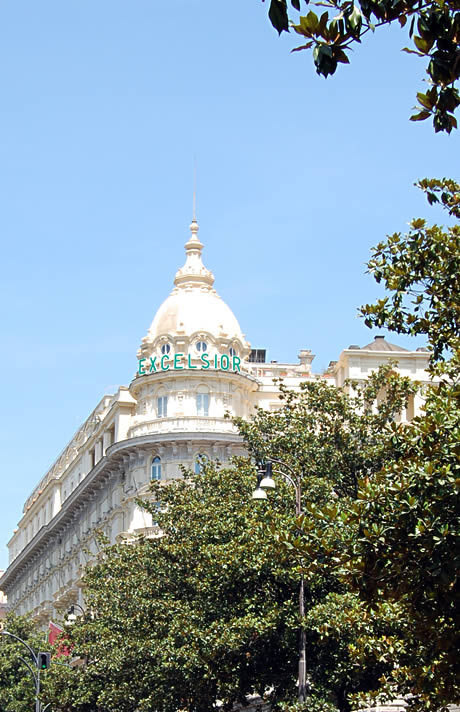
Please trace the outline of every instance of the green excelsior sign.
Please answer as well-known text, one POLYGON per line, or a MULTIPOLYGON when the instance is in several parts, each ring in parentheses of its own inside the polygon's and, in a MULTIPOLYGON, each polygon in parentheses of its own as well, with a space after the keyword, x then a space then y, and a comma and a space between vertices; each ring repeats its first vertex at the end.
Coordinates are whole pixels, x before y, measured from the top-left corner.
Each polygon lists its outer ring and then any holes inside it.
POLYGON ((187 369, 194 370, 206 370, 212 367, 217 370, 237 372, 241 372, 241 358, 235 355, 231 356, 224 354, 221 355, 215 354, 212 359, 208 353, 204 353, 200 355, 200 361, 199 365, 193 365, 191 355, 188 353, 187 361, 184 353, 177 353, 172 355, 166 354, 159 358, 155 356, 148 358, 143 358, 139 360, 138 375, 147 375, 151 373, 172 370, 183 370, 187 369))

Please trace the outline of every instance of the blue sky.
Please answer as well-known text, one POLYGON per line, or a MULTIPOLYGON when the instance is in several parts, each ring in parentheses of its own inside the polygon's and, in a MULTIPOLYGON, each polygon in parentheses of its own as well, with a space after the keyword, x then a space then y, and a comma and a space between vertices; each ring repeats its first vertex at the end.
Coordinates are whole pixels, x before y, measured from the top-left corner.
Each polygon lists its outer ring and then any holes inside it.
MULTIPOLYGON (((399 51, 407 42, 406 30, 383 29, 354 52, 351 64, 326 81, 315 74, 309 53, 289 53, 298 42, 295 36, 278 37, 266 17, 268 6, 260 0, 178 0, 171 2, 156 0, 4 0, 0 7, 0 180, 2 399, 0 435, 3 457, 0 541, 6 544, 20 517, 24 499, 104 393, 130 381, 136 367, 136 351, 182 262, 191 217, 193 160, 198 164, 197 212, 206 266, 214 271, 217 290, 234 311, 252 346, 266 348, 271 359, 295 361, 300 347, 315 352, 314 370, 320 371, 351 343, 363 345, 374 337, 357 317, 357 307, 380 293, 364 268, 371 247, 388 233, 404 229, 412 216, 441 221, 441 213, 427 207, 413 184, 418 177, 458 177, 459 135, 434 135, 429 122, 414 124, 408 120, 424 75, 423 61, 399 51)), ((6 548, 1 549, 0 568, 7 564, 6 548)))

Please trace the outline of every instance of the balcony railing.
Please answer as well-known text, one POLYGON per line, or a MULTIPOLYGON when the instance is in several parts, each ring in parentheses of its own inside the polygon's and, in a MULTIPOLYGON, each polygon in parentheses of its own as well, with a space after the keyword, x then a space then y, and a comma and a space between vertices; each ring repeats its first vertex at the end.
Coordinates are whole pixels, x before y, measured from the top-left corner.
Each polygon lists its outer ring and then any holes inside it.
POLYGON ((140 420, 131 427, 128 432, 128 437, 132 438, 150 434, 172 433, 186 432, 195 433, 199 432, 232 433, 237 432, 231 421, 222 418, 191 416, 170 417, 140 420))

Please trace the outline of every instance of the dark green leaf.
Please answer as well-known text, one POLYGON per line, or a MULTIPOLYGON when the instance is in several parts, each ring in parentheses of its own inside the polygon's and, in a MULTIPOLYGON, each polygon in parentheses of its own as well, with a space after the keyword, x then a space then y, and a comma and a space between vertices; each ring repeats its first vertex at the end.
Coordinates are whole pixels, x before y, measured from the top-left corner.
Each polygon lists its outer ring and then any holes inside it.
POLYGON ((287 5, 286 0, 271 0, 270 4, 269 15, 270 20, 273 26, 278 32, 280 34, 284 31, 289 31, 289 21, 287 9, 287 5))

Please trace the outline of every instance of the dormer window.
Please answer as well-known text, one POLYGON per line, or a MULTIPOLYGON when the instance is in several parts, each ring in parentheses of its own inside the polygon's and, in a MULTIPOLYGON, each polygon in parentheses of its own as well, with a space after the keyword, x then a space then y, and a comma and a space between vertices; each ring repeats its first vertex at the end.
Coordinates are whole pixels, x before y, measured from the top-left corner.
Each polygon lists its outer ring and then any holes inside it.
POLYGON ((236 357, 236 350, 232 347, 229 348, 229 354, 231 358, 232 356, 232 359, 235 355, 236 357))
POLYGON ((161 353, 162 355, 166 355, 170 353, 171 349, 171 345, 168 343, 164 343, 161 347, 161 353))
POLYGON ((204 341, 198 341, 195 346, 196 350, 200 353, 204 353, 207 352, 207 343, 204 341))

